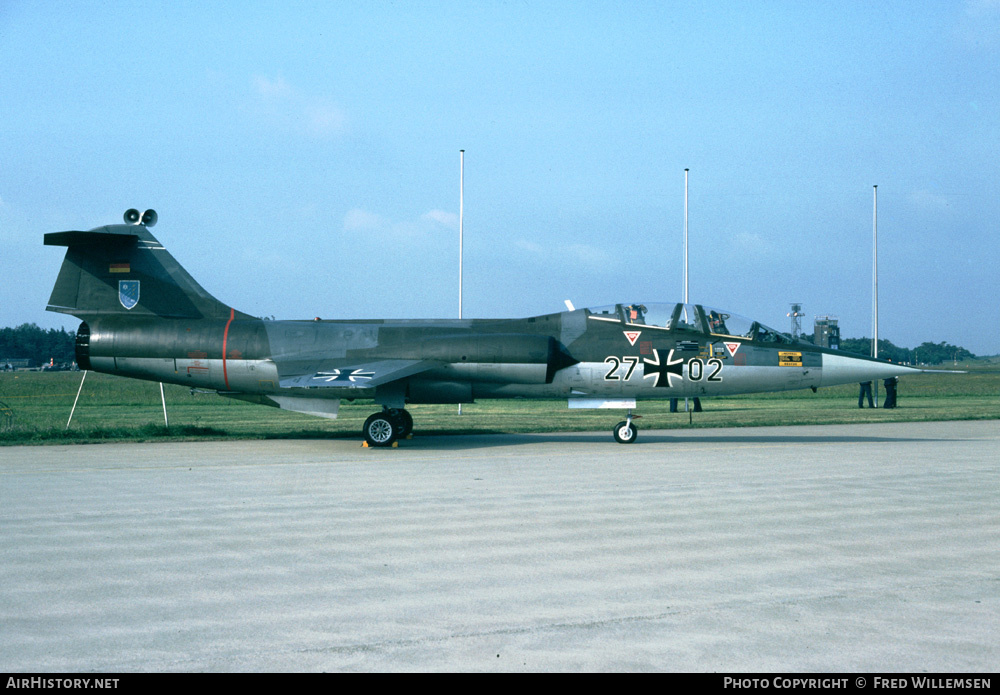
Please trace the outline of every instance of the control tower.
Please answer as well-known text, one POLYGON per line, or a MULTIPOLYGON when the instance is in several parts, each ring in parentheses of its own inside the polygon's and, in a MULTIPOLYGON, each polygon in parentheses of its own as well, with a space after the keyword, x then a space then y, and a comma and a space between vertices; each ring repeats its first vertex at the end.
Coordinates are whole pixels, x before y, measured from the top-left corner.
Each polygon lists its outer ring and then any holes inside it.
POLYGON ((840 332, 838 324, 839 318, 831 316, 816 316, 814 326, 814 341, 817 346, 839 349, 840 336, 840 332))

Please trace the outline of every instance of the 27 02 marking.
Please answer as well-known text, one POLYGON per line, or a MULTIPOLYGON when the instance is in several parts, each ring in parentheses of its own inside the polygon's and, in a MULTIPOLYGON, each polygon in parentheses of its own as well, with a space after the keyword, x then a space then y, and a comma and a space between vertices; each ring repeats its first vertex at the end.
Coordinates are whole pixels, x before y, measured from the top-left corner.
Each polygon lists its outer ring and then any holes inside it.
MULTIPOLYGON (((697 382, 703 379, 709 382, 720 382, 724 380, 721 374, 724 365, 723 361, 717 358, 713 358, 706 361, 696 357, 688 360, 687 376, 690 381, 697 382), (705 376, 706 367, 711 371, 705 376)), ((627 381, 631 379, 640 358, 632 356, 624 356, 620 358, 616 356, 609 356, 603 361, 611 366, 603 379, 607 381, 627 381), (624 376, 617 374, 624 363, 628 366, 624 376)))

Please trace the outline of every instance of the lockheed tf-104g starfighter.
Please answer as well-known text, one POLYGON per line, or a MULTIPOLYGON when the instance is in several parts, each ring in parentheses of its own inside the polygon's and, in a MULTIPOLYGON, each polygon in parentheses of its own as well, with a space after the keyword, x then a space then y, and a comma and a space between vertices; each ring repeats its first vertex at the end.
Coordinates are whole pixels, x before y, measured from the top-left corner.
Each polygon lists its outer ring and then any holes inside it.
POLYGON ((684 398, 813 388, 885 378, 920 370, 817 347, 730 312, 695 304, 628 302, 519 319, 397 320, 261 320, 220 302, 201 287, 150 232, 157 213, 128 210, 124 224, 46 234, 44 243, 68 248, 47 308, 83 319, 76 336, 76 358, 81 369, 213 390, 224 396, 330 418, 336 417, 341 399, 370 398, 383 408, 366 420, 362 433, 370 446, 387 446, 412 432, 413 422, 406 404, 458 404, 493 398, 567 399, 571 408, 624 408, 628 415, 612 429, 617 442, 634 442, 637 432, 632 413, 638 399, 684 398))

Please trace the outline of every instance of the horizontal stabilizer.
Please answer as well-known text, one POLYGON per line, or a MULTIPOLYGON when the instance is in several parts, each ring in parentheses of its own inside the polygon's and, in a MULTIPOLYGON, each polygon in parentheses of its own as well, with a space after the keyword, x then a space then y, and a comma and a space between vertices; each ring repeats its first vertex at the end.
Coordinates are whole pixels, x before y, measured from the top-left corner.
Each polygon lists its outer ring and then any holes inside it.
MULTIPOLYGON (((124 245, 137 242, 139 238, 138 234, 112 231, 69 231, 44 234, 44 244, 52 246, 75 246, 107 244, 124 245)), ((111 230, 116 228, 111 226, 111 230)), ((110 228, 101 228, 105 230, 110 228)))

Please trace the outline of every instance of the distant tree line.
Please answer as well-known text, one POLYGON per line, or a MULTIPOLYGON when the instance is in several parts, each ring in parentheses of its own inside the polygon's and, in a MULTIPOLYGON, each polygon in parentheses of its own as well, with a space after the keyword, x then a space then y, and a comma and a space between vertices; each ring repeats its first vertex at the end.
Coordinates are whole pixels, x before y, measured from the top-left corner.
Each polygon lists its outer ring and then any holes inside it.
POLYGON ((75 333, 60 329, 51 329, 45 330, 32 323, 21 325, 15 328, 0 328, 0 369, 3 369, 7 360, 29 360, 30 366, 41 366, 52 361, 56 364, 68 364, 75 361, 75 333))
MULTIPOLYGON (((960 361, 975 358, 974 354, 964 348, 944 342, 937 343, 925 342, 915 348, 898 347, 888 340, 878 339, 878 357, 900 363, 919 364, 929 364, 934 365, 949 361, 960 361)), ((863 356, 871 356, 871 338, 841 338, 839 350, 863 356)), ((802 338, 809 342, 814 342, 812 335, 803 335, 802 338)))

